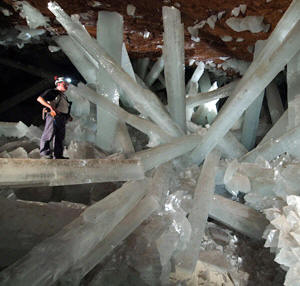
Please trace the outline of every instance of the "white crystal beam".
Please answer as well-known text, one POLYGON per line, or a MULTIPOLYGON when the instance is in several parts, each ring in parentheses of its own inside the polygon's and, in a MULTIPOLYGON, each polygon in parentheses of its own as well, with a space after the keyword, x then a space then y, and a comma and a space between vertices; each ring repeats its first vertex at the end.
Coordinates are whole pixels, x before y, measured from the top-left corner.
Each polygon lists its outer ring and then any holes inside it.
POLYGON ((141 200, 133 210, 106 236, 104 240, 102 241, 85 256, 80 259, 62 278, 64 285, 69 282, 69 285, 79 285, 82 278, 99 263, 121 243, 125 239, 146 219, 156 210, 157 210, 159 205, 157 201, 151 196, 147 196, 141 200))
POLYGON ((162 205, 164 200, 163 199, 166 195, 169 189, 169 184, 171 177, 171 164, 164 164, 157 169, 152 180, 146 181, 145 179, 145 184, 149 182, 149 192, 125 218, 114 228, 112 232, 108 234, 102 242, 101 242, 84 257, 77 262, 66 274, 62 279, 64 283, 69 283, 69 285, 79 285, 80 280, 114 249, 147 218, 155 211, 159 209, 162 205))
POLYGON ((149 73, 147 75, 145 79, 145 82, 148 87, 151 87, 152 85, 158 78, 164 68, 164 61, 163 57, 160 57, 154 64, 151 69, 149 73))
POLYGON ((174 7, 168 7, 164 6, 162 9, 164 30, 163 39, 164 39, 163 56, 165 64, 164 71, 167 91, 169 112, 176 123, 180 126, 182 130, 186 131, 186 117, 185 94, 184 62, 184 28, 181 22, 180 11, 174 7))
POLYGON ((0 159, 0 166, 1 170, 0 179, 0 185, 13 186, 50 186, 69 185, 100 182, 102 182, 136 180, 142 179, 144 176, 143 166, 136 160, 121 160, 99 159, 91 159, 81 160, 77 159, 69 160, 46 160, 24 159, 0 159))
POLYGON ((96 70, 95 66, 91 63, 91 59, 88 58, 88 56, 82 48, 68 36, 62 36, 54 38, 55 42, 60 46, 62 50, 67 56, 76 68, 86 81, 87 83, 91 84, 95 84, 96 82, 96 70))
POLYGON ((255 99, 272 80, 276 75, 293 57, 298 51, 300 47, 300 36, 299 32, 300 26, 299 20, 300 14, 300 2, 294 0, 281 19, 268 40, 265 46, 257 58, 252 63, 247 71, 234 90, 233 95, 221 110, 216 120, 204 138, 199 142, 199 146, 192 152, 191 157, 193 161, 198 163, 202 162, 208 152, 213 149, 218 142, 220 138, 224 136, 242 114, 243 112, 255 99))
MULTIPOLYGON (((249 150, 253 149, 254 145, 255 146, 258 127, 261 110, 263 100, 264 96, 264 90, 252 103, 247 109, 245 112, 242 130, 242 136, 241 141, 244 146, 249 150)), ((257 41, 255 45, 254 60, 257 57, 265 44, 265 41, 257 41)))
POLYGON ((278 88, 275 82, 273 81, 267 86, 266 91, 266 97, 270 114, 273 125, 277 122, 284 112, 284 110, 282 102, 278 88))
POLYGON ((298 125, 300 124, 300 80, 299 82, 300 74, 300 52, 298 52, 291 60, 287 65, 287 75, 288 109, 288 119, 289 129, 293 128, 298 125))
POLYGON ((166 143, 171 141, 172 137, 170 136, 159 127, 155 124, 148 120, 139 117, 129 113, 125 111, 125 110, 114 104, 104 97, 99 95, 94 91, 81 83, 79 83, 78 87, 70 86, 71 90, 76 92, 80 95, 86 98, 95 104, 99 105, 100 108, 106 110, 114 117, 124 121, 147 135, 150 139, 150 141, 155 139, 161 143, 166 143))
POLYGON ((247 206, 223 197, 219 195, 214 195, 209 214, 210 217, 241 233, 246 235, 251 238, 258 239, 258 240, 262 239, 262 235, 268 223, 264 215, 247 206))
POLYGON ((199 256, 201 245, 200 243, 204 234, 205 229, 215 188, 215 182, 216 170, 219 162, 220 156, 219 152, 215 151, 210 152, 205 160, 196 186, 193 198, 193 204, 188 219, 191 225, 192 229, 190 241, 188 241, 185 249, 176 258, 178 262, 177 266, 182 269, 186 272, 193 273, 199 256))
POLYGON ((55 15, 57 19, 67 31, 71 37, 79 43, 111 76, 116 83, 124 90, 134 105, 134 107, 146 116, 148 116, 168 133, 174 136, 181 136, 183 133, 180 128, 171 118, 165 110, 162 104, 156 96, 151 91, 147 90, 136 84, 132 78, 108 55, 102 47, 95 42, 80 23, 74 22, 71 19, 61 8, 56 2, 49 2, 48 5, 49 10, 55 15))
POLYGON ((145 186, 144 180, 139 182, 132 182, 126 183, 119 189, 100 201, 88 208, 76 219, 70 224, 65 227, 55 235, 49 238, 33 248, 30 252, 21 259, 0 273, 0 285, 51 285, 56 281, 73 265, 93 249, 98 243, 104 239, 107 234, 111 232, 116 225, 133 209, 146 193, 149 190, 145 186))
POLYGON ((299 147, 300 149, 300 126, 298 126, 285 133, 281 136, 275 139, 272 138, 265 142, 259 145, 254 149, 239 159, 240 161, 253 162, 258 156, 262 156, 264 159, 269 161, 286 152, 291 155, 297 158, 300 158, 299 147))
MULTIPOLYGON (((121 152, 128 153, 135 152, 129 136, 128 131, 125 125, 121 126, 122 123, 117 120, 113 117, 104 109, 97 106, 97 131, 96 142, 99 147, 108 152, 121 152), (121 139, 122 140, 117 140, 117 136, 121 139)), ((106 52, 109 55, 114 59, 117 64, 121 65, 122 48, 123 40, 123 17, 119 14, 115 12, 101 11, 98 13, 97 30, 97 40, 106 52)), ((111 77, 101 65, 97 73, 97 92, 111 100, 114 104, 118 105, 120 95, 118 87, 111 77)))

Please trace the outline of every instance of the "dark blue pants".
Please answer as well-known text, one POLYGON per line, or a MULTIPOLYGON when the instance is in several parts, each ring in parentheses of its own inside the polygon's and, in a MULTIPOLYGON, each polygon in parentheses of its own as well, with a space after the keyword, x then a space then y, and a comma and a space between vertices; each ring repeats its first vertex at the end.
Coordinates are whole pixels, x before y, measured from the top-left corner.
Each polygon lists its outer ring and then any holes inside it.
POLYGON ((50 155, 51 155, 51 149, 50 145, 52 140, 53 140, 54 150, 54 157, 57 158, 61 158, 63 154, 63 143, 65 136, 65 127, 67 120, 67 116, 63 114, 59 114, 54 118, 49 114, 51 113, 47 113, 45 120, 45 125, 43 133, 40 142, 40 152, 41 156, 50 155))

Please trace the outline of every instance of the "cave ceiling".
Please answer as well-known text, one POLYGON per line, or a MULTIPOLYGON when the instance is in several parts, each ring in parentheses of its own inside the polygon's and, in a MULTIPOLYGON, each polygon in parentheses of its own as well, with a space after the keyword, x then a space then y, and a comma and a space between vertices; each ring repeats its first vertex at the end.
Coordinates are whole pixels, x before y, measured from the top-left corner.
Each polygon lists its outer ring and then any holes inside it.
MULTIPOLYGON (((59 0, 57 1, 69 15, 76 14, 80 15, 80 21, 83 23, 90 34, 95 37, 96 31, 97 16, 99 11, 116 11, 123 15, 124 19, 124 39, 130 56, 133 58, 145 57, 156 58, 161 55, 162 51, 163 39, 162 6, 173 6, 178 8, 181 12, 182 21, 184 25, 185 41, 185 54, 186 62, 191 59, 205 61, 213 61, 218 63, 221 57, 229 56, 240 60, 251 61, 253 57, 251 47, 253 47, 257 40, 263 40, 267 39, 291 2, 290 0, 247 0, 243 1, 231 0, 175 0, 177 1, 169 0, 129 0, 131 1, 117 0, 112 1, 106 0, 97 1, 71 0, 59 0), (228 18, 232 16, 232 10, 242 4, 248 5, 244 15, 241 14, 237 17, 254 16, 264 16, 263 23, 270 26, 268 32, 253 33, 249 31, 237 32, 233 30, 225 23, 228 18), (221 18, 217 20, 213 29, 206 23, 200 30, 198 35, 199 39, 193 41, 188 29, 213 15, 217 15, 223 11, 221 18), (128 3, 136 7, 134 15, 128 15, 127 9, 128 3), (222 41, 223 36, 230 36, 233 40, 226 42, 222 41)), ((29 3, 36 8, 44 15, 50 18, 50 22, 51 28, 48 28, 48 34, 65 34, 64 29, 55 20, 53 15, 47 8, 48 0, 28 0, 29 3)), ((1 23, 5 21, 10 25, 14 25, 19 24, 26 25, 25 20, 20 17, 18 11, 15 11, 17 1, 13 0, 4 0, 4 5, 11 11, 12 15, 8 17, 2 17, 1 23)))

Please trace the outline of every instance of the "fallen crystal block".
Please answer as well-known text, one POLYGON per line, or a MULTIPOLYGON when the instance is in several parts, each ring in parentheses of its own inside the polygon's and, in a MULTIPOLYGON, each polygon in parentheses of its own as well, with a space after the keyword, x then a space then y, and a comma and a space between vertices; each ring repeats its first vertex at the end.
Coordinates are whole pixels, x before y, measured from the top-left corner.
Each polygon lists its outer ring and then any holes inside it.
POLYGON ((18 148, 10 152, 9 153, 10 157, 13 158, 28 158, 28 155, 25 149, 21 147, 18 148))

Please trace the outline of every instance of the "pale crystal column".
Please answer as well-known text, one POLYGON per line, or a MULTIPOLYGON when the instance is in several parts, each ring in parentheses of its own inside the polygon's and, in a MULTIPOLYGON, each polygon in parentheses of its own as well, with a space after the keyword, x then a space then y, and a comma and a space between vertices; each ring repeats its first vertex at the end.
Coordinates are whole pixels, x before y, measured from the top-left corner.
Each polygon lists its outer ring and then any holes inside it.
MULTIPOLYGON (((126 73, 136 82, 136 79, 134 71, 128 54, 125 43, 123 43, 122 48, 121 66, 126 73)), ((130 100, 122 90, 120 90, 120 99, 123 104, 128 107, 132 107, 133 109, 133 105, 130 100)))
POLYGON ((240 117, 245 109, 246 109, 272 80, 276 75, 293 57, 298 51, 300 47, 300 36, 299 32, 300 26, 299 20, 300 14, 300 1, 293 1, 291 5, 285 13, 269 38, 265 46, 256 60, 254 60, 245 74, 238 84, 229 100, 222 109, 212 126, 208 131, 205 137, 199 143, 198 147, 192 152, 191 157, 192 161, 198 163, 202 162, 208 152, 213 149, 218 142, 228 131, 240 117))
POLYGON ((180 126, 182 130, 186 131, 186 117, 185 94, 184 62, 184 28, 181 22, 180 11, 173 7, 168 7, 164 6, 162 10, 164 30, 163 39, 164 39, 163 56, 165 63, 164 73, 165 75, 169 112, 176 123, 180 126))
POLYGON ((148 90, 143 88, 135 83, 133 79, 109 56, 101 46, 97 44, 95 40, 90 37, 90 36, 84 28, 79 22, 73 21, 71 19, 61 8, 56 2, 49 2, 48 7, 55 15, 57 19, 64 27, 72 38, 80 44, 95 60, 100 65, 110 74, 113 79, 123 90, 133 103, 135 108, 145 115, 149 117, 169 134, 175 136, 181 136, 183 133, 179 126, 175 124, 155 94, 148 90))
POLYGON ((164 200, 163 199, 166 195, 169 189, 169 182, 173 174, 171 170, 171 164, 168 163, 161 166, 155 172, 153 179, 149 180, 150 181, 145 180, 145 184, 148 184, 149 192, 145 198, 141 200, 133 210, 116 226, 110 234, 84 257, 77 262, 66 274, 62 279, 64 285, 79 285, 81 279, 99 263, 125 239, 146 219, 155 211, 159 209, 163 204, 164 200))
POLYGON ((147 69, 149 65, 150 61, 150 59, 146 57, 147 58, 141 58, 136 61, 136 72, 141 79, 144 80, 145 78, 146 72, 147 74, 147 69))
POLYGON ((299 150, 300 146, 300 126, 298 126, 285 133, 281 136, 275 139, 272 138, 265 142, 259 145, 254 149, 240 158, 240 161, 253 162, 258 156, 262 156, 264 159, 269 161, 286 152, 291 155, 298 159, 300 158, 300 154, 299 150))
POLYGON ((199 256, 201 244, 202 237, 203 237, 208 216, 210 209, 211 201, 212 201, 215 188, 215 182, 216 170, 220 159, 220 155, 217 151, 213 151, 209 153, 205 160, 196 186, 193 198, 193 204, 188 219, 191 224, 192 229, 190 241, 187 244, 186 248, 176 257, 177 263, 176 267, 178 267, 183 270, 191 274, 193 273, 199 256))
POLYGON ((162 143, 166 143, 171 141, 173 137, 169 136, 168 134, 155 124, 150 121, 129 113, 125 111, 125 110, 114 104, 106 98, 102 96, 100 96, 94 91, 81 83, 79 83, 78 86, 79 87, 71 86, 68 88, 73 92, 81 96, 86 98, 93 103, 97 105, 102 109, 107 110, 112 116, 129 124, 149 136, 150 142, 153 142, 157 144, 162 143))
POLYGON ((239 232, 248 236, 248 237, 260 240, 266 227, 268 222, 264 215, 247 206, 223 197, 219 195, 214 195, 211 205, 209 216, 210 217, 239 232))
POLYGON ((76 219, 71 223, 65 227, 55 235, 49 238, 33 248, 30 252, 21 259, 0 273, 0 285, 51 285, 61 277, 67 270, 88 253, 113 230, 116 225, 133 209, 146 193, 148 189, 145 185, 143 180, 139 182, 132 182, 126 183, 119 189, 108 196, 104 199, 89 207, 76 219))
POLYGON ((288 109, 288 119, 289 129, 294 128, 294 127, 299 125, 300 123, 300 52, 298 52, 291 60, 287 65, 287 75, 288 109))
POLYGON ((189 96, 190 97, 195 97, 198 93, 199 85, 198 87, 198 82, 200 78, 203 74, 205 65, 204 64, 203 62, 200 62, 194 72, 190 80, 186 86, 186 92, 188 97, 187 96, 186 101, 186 120, 190 122, 194 109, 193 105, 188 107, 187 102, 189 96))
POLYGON ((88 57, 83 49, 75 42, 68 36, 62 36, 54 38, 55 41, 70 60, 76 68, 86 81, 89 84, 95 84, 96 82, 96 75, 97 71, 94 65, 88 57))
POLYGON ((163 57, 159 57, 152 67, 150 71, 147 75, 145 79, 145 82, 148 87, 151 87, 152 85, 158 78, 164 68, 164 61, 163 57))
MULTIPOLYGON (((111 151, 118 152, 130 153, 134 151, 126 126, 120 127, 120 123, 105 110, 97 106, 97 134, 96 141, 97 145, 106 151, 111 152, 111 151), (121 140, 118 145, 114 144, 117 142, 117 135, 121 140)), ((121 61, 123 38, 123 18, 120 14, 113 12, 102 11, 98 13, 97 32, 97 40, 106 52, 121 66, 121 61)), ((119 100, 120 94, 117 86, 109 75, 102 66, 99 66, 99 70, 97 74, 97 92, 111 100, 114 104, 119 105, 119 100)))
POLYGON ((77 159, 67 160, 47 160, 25 159, 0 159, 0 166, 1 170, 0 177, 0 185, 11 186, 50 186, 69 185, 102 182, 136 180, 144 178, 144 172, 140 162, 136 160, 92 159, 81 160, 77 159))
POLYGON ((268 132, 264 137, 260 143, 259 142, 258 146, 273 138, 274 139, 278 138, 280 136, 288 131, 288 110, 286 110, 275 124, 268 132))
MULTIPOLYGON (((264 90, 253 102, 248 108, 245 112, 244 116, 244 120, 242 130, 242 136, 241 141, 244 146, 249 150, 250 150, 254 147, 256 142, 256 138, 259 121, 261 110, 263 100, 264 96, 264 90)), ((257 41, 255 45, 254 60, 257 57, 265 44, 265 41, 257 41)))
POLYGON ((267 86, 266 91, 266 97, 270 114, 272 123, 273 125, 277 122, 284 112, 284 110, 282 102, 278 88, 275 82, 273 81, 267 86))

